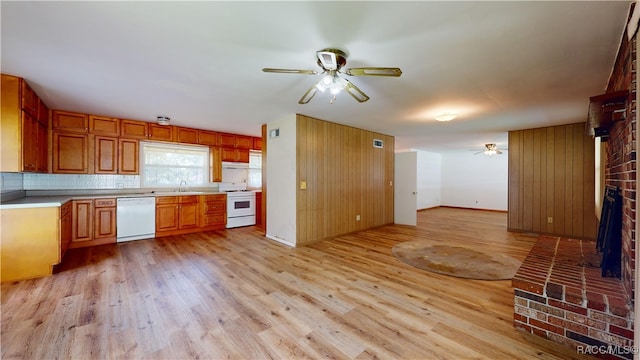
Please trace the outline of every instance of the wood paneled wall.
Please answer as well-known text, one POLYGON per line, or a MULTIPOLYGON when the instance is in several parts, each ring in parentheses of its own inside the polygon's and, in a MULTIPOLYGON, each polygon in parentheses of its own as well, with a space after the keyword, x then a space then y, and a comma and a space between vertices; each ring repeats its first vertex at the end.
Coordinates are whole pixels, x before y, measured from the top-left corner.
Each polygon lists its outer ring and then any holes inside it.
POLYGON ((302 115, 297 115, 297 233, 296 245, 306 244, 339 235, 393 223, 393 213, 394 137, 312 118, 302 115), (384 141, 384 148, 373 148, 373 139, 380 139, 384 141), (301 182, 306 182, 306 189, 300 189, 301 182), (356 215, 360 215, 360 221, 356 220, 356 215))
POLYGON ((595 215, 595 169, 594 140, 586 135, 584 122, 567 125, 515 131, 509 132, 509 157, 508 226, 509 230, 555 235, 583 239, 595 239, 597 235, 597 219, 595 215), (552 217, 552 222, 547 221, 552 217))

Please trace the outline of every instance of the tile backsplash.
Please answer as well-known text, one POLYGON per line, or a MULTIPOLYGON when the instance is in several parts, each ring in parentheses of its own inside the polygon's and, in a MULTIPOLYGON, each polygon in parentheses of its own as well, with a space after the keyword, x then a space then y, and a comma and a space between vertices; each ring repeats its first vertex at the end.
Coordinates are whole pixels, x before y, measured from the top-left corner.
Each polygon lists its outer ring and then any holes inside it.
POLYGON ((16 191, 23 190, 23 173, 0 173, 1 182, 0 185, 0 191, 3 192, 16 191))
POLYGON ((23 183, 24 190, 46 190, 69 189, 115 189, 140 188, 140 175, 102 175, 46 174, 39 174, 25 173, 23 183))
MULTIPOLYGON (((26 173, 7 173, 5 172, 0 174, 2 180, 0 184, 0 192, 7 192, 23 190, 73 190, 96 189, 135 189, 141 187, 141 180, 139 175, 98 175, 94 174, 90 175, 78 174, 48 174, 26 173)), ((222 175, 225 183, 242 184, 247 182, 247 169, 223 169, 222 175)))

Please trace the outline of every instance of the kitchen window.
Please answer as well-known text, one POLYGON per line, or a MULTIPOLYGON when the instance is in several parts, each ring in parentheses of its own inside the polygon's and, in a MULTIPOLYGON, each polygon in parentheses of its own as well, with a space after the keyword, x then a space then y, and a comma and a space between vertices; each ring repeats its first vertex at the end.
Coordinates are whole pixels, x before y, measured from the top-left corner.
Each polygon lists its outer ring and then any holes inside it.
POLYGON ((206 185, 208 181, 209 155, 209 148, 205 146, 195 146, 171 144, 159 143, 141 142, 140 150, 141 174, 141 187, 179 187, 182 181, 186 182, 187 186, 201 186, 206 185))
POLYGON ((258 151, 250 151, 247 185, 248 188, 262 188, 262 153, 258 151))

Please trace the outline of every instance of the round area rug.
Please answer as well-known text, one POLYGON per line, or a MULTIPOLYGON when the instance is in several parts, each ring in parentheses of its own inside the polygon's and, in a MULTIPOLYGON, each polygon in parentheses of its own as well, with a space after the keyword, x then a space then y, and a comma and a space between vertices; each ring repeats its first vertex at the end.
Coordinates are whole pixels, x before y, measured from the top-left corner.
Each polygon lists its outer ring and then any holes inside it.
POLYGON ((522 262, 505 255, 487 253, 480 249, 459 246, 441 245, 425 241, 411 241, 396 244, 392 250, 394 256, 403 262, 418 268, 441 274, 464 278, 486 280, 503 280, 512 279, 520 266, 522 262))

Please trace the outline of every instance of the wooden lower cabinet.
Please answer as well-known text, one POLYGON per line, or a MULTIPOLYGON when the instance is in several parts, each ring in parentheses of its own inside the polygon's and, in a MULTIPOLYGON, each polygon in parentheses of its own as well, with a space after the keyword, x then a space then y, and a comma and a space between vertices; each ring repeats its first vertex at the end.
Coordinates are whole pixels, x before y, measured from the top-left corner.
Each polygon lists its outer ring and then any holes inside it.
POLYGON ((156 197, 156 236, 165 232, 171 232, 179 229, 179 215, 178 198, 175 196, 156 197))
POLYGON ((212 195, 160 196, 156 198, 156 237, 191 233, 195 232, 220 229, 224 229, 226 224, 226 194, 214 194, 212 195))
POLYGON ((94 199, 94 230, 93 239, 109 239, 115 242, 116 236, 116 198, 109 198, 107 199, 94 199))
POLYGON ((61 215, 60 224, 60 241, 61 255, 61 259, 63 258, 72 241, 72 231, 73 227, 72 220, 72 201, 68 201, 68 202, 62 205, 60 211, 61 215))
POLYGON ((0 226, 2 230, 2 240, 0 244, 0 261, 1 265, 0 278, 1 282, 21 280, 46 276, 53 274, 53 266, 60 263, 62 257, 61 230, 61 207, 44 207, 42 208, 28 208, 6 209, 0 210, 0 226))
POLYGON ((265 228, 263 227, 262 206, 262 192, 257 190, 256 195, 256 226, 260 228, 265 228))
POLYGON ((112 243, 116 242, 116 198, 98 198, 94 199, 72 200, 72 240, 69 248, 78 248, 112 243))
POLYGON ((201 206, 200 227, 220 226, 224 227, 226 224, 226 195, 222 194, 217 194, 213 195, 204 195, 201 199, 201 206))

